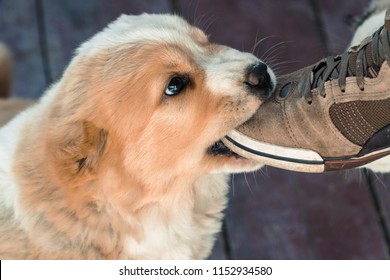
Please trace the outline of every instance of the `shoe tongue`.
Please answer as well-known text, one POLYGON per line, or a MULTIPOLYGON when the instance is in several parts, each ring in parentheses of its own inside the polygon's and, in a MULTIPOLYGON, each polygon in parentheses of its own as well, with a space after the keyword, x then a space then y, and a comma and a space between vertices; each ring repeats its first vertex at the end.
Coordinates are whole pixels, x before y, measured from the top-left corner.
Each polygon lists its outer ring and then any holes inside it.
POLYGON ((355 76, 357 71, 356 61, 357 57, 357 53, 356 52, 352 52, 351 54, 350 52, 348 63, 348 75, 355 76))
MULTIPOLYGON (((374 78, 378 75, 379 69, 377 68, 379 68, 375 63, 372 54, 372 46, 371 44, 367 44, 364 51, 365 59, 365 67, 363 70, 364 76, 368 77, 369 78, 374 78)), ((348 64, 348 75, 346 76, 356 76, 357 69, 356 71, 357 52, 351 52, 349 57, 348 64)))
MULTIPOLYGON (((365 59, 365 67, 363 70, 363 75, 369 78, 373 78, 377 77, 379 70, 379 66, 375 63, 373 58, 372 55, 372 47, 370 43, 365 46, 365 50, 361 50, 359 51, 364 51, 365 59)), ((356 76, 357 70, 357 64, 356 64, 358 53, 356 52, 351 52, 349 53, 348 64, 348 70, 347 75, 348 77, 352 76, 356 76)), ((337 79, 338 75, 340 71, 341 65, 339 64, 333 71, 330 78, 337 79)))

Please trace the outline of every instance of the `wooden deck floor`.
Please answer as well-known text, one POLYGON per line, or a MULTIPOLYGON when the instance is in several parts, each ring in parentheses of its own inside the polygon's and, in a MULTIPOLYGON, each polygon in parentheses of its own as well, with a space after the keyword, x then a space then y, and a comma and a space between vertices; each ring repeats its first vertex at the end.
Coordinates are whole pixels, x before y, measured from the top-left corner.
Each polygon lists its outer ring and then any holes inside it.
MULTIPOLYGON (((266 61, 280 74, 292 71, 315 62, 327 54, 337 53, 345 49, 352 35, 346 23, 347 16, 360 14, 369 0, 251 0, 191 0, 101 0, 89 1, 67 0, 0 0, 0 39, 11 47, 15 57, 13 96, 38 98, 52 81, 58 79, 72 56, 73 49, 122 13, 138 14, 144 12, 176 12, 207 30, 213 41, 231 46, 248 52, 259 39, 266 38, 254 52, 266 61)), ((233 176, 229 207, 226 212, 224 230, 210 258, 215 259, 390 259, 390 175, 380 175, 360 170, 322 174, 300 174, 267 167, 255 173, 233 176)))

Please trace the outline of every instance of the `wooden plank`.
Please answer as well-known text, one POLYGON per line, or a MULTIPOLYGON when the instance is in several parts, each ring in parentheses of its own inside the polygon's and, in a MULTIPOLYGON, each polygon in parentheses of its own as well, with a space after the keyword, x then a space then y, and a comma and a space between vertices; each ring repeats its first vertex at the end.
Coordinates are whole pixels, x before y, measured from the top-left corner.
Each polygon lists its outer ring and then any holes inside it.
POLYGON ((288 73, 315 62, 325 55, 318 32, 313 25, 313 16, 311 7, 307 4, 307 0, 284 1, 278 0, 246 1, 231 1, 227 4, 224 0, 209 1, 205 0, 190 1, 179 0, 179 5, 184 17, 206 31, 210 36, 211 41, 230 46, 239 50, 251 52, 255 43, 261 41, 253 53, 270 64, 277 74, 288 73))
POLYGON ((52 70, 54 79, 58 79, 69 62, 72 57, 74 50, 83 42, 102 29, 109 23, 122 14, 139 14, 143 12, 154 13, 162 13, 170 11, 170 5, 168 0, 163 1, 155 0, 144 1, 140 0, 133 1, 121 0, 112 1, 106 0, 84 1, 43 0, 48 41, 49 55, 52 70))
POLYGON ((210 260, 225 260, 226 258, 223 246, 223 239, 222 234, 220 234, 217 239, 215 243, 212 251, 209 257, 207 258, 210 260))
POLYGON ((376 201, 378 209, 379 219, 381 219, 382 225, 383 235, 386 237, 388 253, 390 253, 390 173, 381 173, 383 174, 377 173, 369 172, 369 180, 372 185, 373 189, 373 196, 376 201))
POLYGON ((239 259, 383 259, 388 258, 385 244, 378 221, 377 214, 371 202, 370 194, 364 180, 356 171, 322 174, 302 174, 284 171, 268 167, 266 170, 244 176, 240 175, 234 177, 232 196, 227 216, 231 246, 234 253, 233 257, 239 259))
POLYGON ((335 54, 341 53, 348 47, 353 35, 353 29, 347 24, 350 17, 361 15, 366 7, 373 1, 369 0, 345 0, 341 1, 337 0, 310 0, 313 2, 317 2, 320 9, 320 17, 321 17, 328 42, 326 43, 329 47, 330 53, 335 54))
POLYGON ((35 13, 34 1, 24 1, 22 5, 20 1, 8 0, 2 0, 0 3, 0 41, 4 42, 11 50, 14 59, 13 70, 13 80, 12 95, 19 97, 36 98, 40 96, 46 87, 43 71, 37 28, 37 23, 35 13))

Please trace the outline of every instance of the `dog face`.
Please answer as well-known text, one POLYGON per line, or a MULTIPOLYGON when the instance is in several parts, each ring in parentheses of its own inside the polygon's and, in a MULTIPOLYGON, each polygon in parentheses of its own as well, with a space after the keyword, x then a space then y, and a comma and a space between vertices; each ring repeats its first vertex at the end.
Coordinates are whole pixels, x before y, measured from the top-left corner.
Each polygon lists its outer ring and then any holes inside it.
POLYGON ((253 170, 258 164, 233 154, 218 140, 251 117, 271 92, 275 83, 274 75, 264 64, 251 54, 243 53, 227 47, 210 43, 204 33, 176 16, 144 14, 140 16, 122 16, 100 33, 81 46, 57 87, 57 96, 50 111, 49 135, 47 145, 51 151, 50 165, 63 172, 56 178, 62 182, 78 178, 83 182, 95 178, 102 172, 106 172, 113 166, 136 181, 145 184, 166 184, 178 176, 190 178, 197 177, 205 173, 253 170))

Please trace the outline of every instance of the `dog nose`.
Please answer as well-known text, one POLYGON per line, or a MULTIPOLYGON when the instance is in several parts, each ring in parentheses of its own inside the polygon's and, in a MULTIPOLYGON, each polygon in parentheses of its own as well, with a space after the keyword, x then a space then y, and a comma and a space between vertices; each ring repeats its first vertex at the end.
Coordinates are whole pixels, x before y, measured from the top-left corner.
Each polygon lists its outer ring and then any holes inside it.
POLYGON ((270 98, 272 95, 272 88, 273 88, 270 75, 269 74, 267 65, 261 62, 259 62, 250 66, 249 65, 246 75, 245 83, 253 93, 257 96, 262 100, 270 98))

